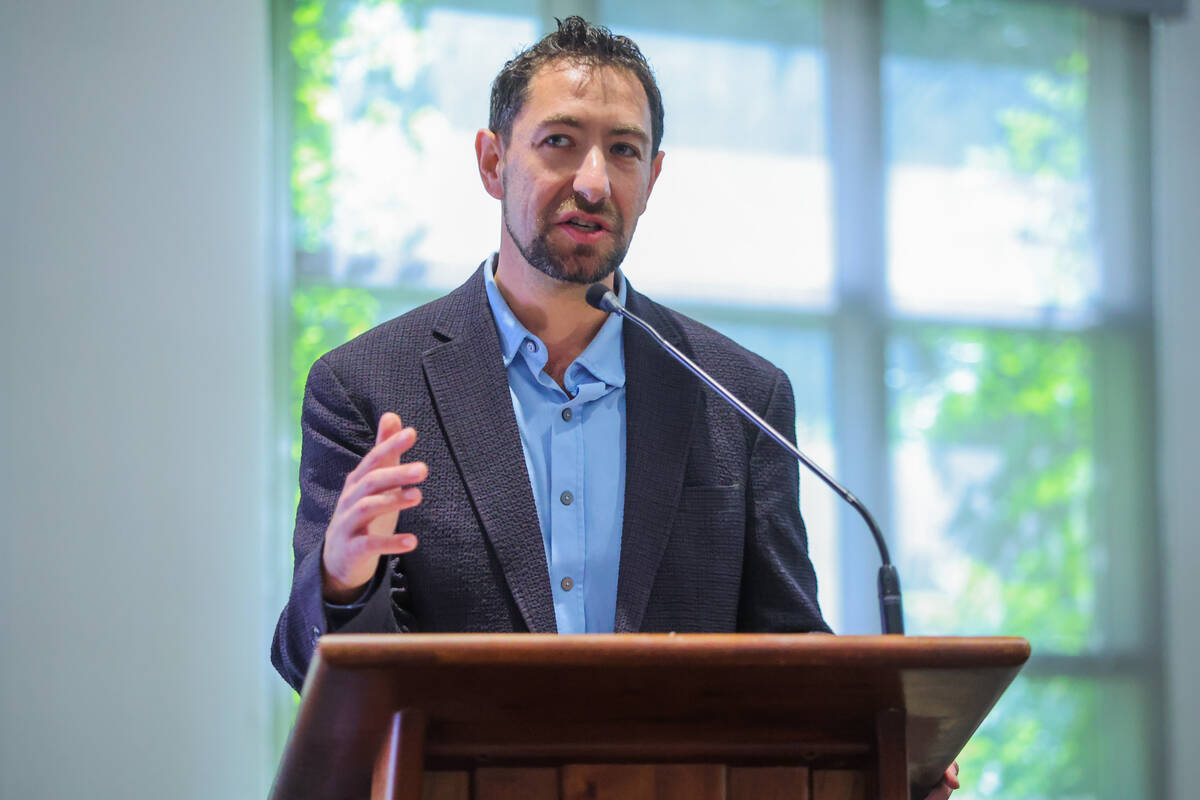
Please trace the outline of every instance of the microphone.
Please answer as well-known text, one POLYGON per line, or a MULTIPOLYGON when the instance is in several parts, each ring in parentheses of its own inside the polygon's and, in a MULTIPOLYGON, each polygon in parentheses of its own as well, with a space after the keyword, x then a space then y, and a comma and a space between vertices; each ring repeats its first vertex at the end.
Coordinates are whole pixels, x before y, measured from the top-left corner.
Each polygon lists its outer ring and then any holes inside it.
POLYGON ((586 300, 588 304, 599 310, 607 312, 616 312, 620 313, 624 310, 616 294, 604 284, 598 282, 589 286, 586 292, 586 300))
POLYGON ((586 301, 594 308, 609 313, 616 313, 645 331, 655 342, 768 436, 779 444, 860 514, 869 528, 879 551, 882 564, 878 574, 878 589, 882 632, 886 634, 904 634, 901 592, 898 572, 891 562, 886 542, 875 521, 863 503, 753 410, 708 374, 646 322, 626 309, 612 290, 602 283, 594 283, 586 291, 586 301))

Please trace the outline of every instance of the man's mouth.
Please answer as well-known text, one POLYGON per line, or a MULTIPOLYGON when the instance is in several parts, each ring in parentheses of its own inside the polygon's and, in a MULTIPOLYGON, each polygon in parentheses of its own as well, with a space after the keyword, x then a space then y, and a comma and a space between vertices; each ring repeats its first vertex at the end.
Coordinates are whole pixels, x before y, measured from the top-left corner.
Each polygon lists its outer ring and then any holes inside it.
POLYGON ((592 245, 598 245, 611 235, 611 225, 600 215, 589 214, 572 211, 560 217, 555 225, 577 244, 592 245))

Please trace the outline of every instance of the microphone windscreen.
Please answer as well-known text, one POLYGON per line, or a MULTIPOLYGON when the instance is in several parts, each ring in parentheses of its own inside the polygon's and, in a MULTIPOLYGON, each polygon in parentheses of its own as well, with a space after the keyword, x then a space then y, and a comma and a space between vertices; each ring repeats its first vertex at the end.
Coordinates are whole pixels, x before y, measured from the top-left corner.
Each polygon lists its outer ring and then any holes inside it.
POLYGON ((586 293, 586 299, 587 303, 598 310, 607 311, 612 311, 604 305, 604 297, 610 290, 605 284, 597 282, 589 286, 586 293))

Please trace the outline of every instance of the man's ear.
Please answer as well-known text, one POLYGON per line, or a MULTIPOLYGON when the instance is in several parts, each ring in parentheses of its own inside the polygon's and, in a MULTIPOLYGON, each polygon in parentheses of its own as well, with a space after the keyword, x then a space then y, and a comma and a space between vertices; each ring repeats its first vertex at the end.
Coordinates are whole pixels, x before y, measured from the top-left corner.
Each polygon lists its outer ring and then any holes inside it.
POLYGON ((659 151, 652 161, 650 179, 647 191, 647 198, 649 197, 658 178, 661 171, 665 152, 659 151))
POLYGON ((482 129, 477 132, 475 143, 475 147, 479 172, 485 190, 493 197, 497 199, 503 199, 504 192, 501 177, 501 160, 503 153, 503 144, 498 134, 486 129, 482 129))

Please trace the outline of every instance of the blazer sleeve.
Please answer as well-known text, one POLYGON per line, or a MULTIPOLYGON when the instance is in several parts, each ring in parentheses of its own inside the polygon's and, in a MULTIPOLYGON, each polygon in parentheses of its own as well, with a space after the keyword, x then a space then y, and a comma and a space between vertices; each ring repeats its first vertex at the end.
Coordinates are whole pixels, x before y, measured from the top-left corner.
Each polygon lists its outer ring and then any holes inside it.
MULTIPOLYGON (((808 553, 806 529, 800 512, 798 462, 784 448, 756 429, 750 454, 747 499, 747 522, 742 582, 739 601, 738 630, 757 632, 832 632, 822 616, 817 599, 817 579, 808 553)), ((790 380, 778 369, 762 416, 788 439, 795 442, 794 398, 790 380)))
POLYGON ((374 444, 377 424, 363 413, 324 356, 315 363, 308 374, 301 418, 302 448, 299 481, 301 494, 297 510, 293 540, 294 560, 293 582, 289 598, 277 622, 270 659, 279 673, 293 688, 300 690, 319 637, 328 632, 397 632, 409 629, 405 621, 403 576, 394 575, 388 560, 383 558, 365 596, 351 608, 331 608, 324 603, 321 592, 322 553, 325 533, 346 478, 374 444))

